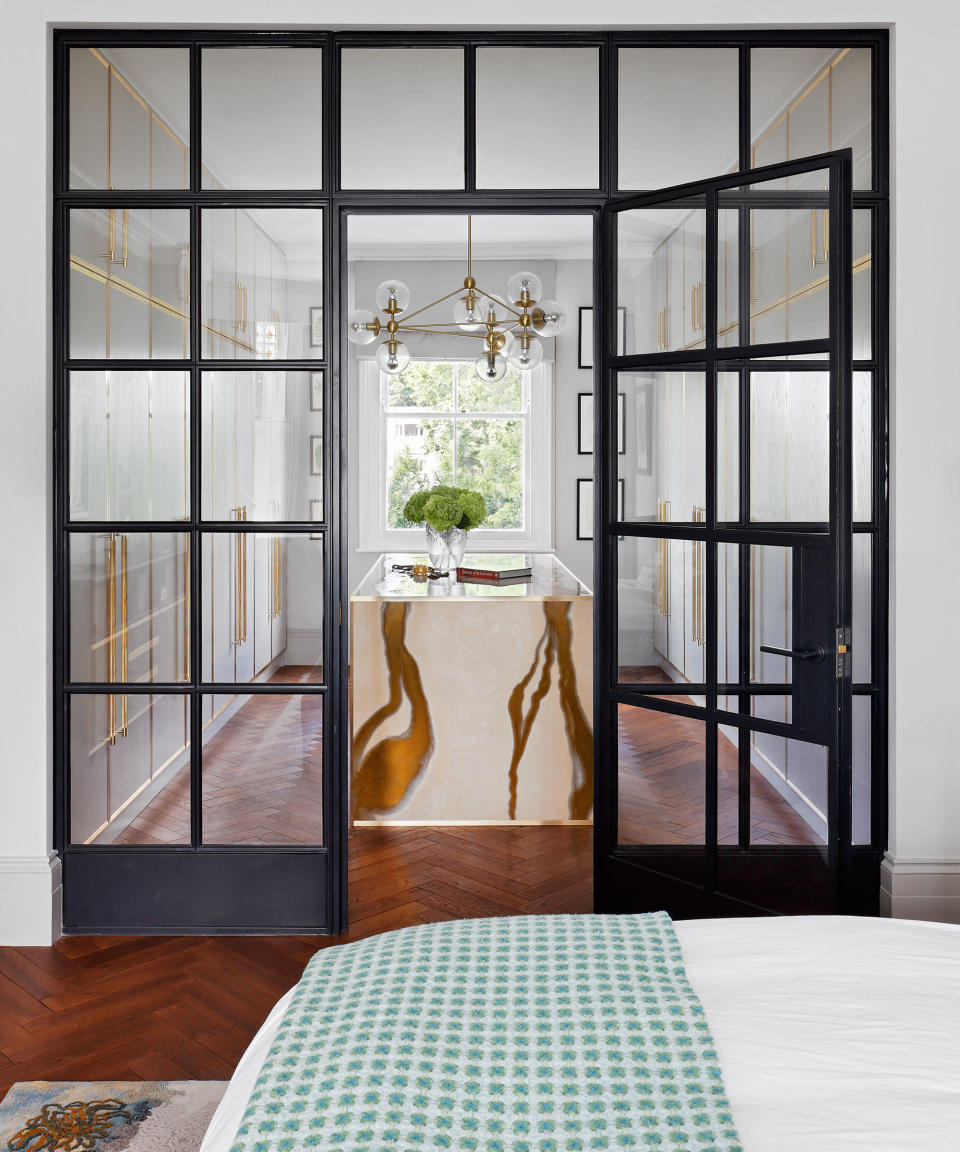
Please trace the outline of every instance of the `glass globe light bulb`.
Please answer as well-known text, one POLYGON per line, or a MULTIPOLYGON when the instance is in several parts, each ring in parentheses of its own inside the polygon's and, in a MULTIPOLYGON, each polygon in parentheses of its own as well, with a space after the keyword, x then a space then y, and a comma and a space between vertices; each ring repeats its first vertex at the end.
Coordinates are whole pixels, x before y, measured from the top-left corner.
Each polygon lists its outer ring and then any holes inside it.
POLYGON ((475 361, 475 368, 480 379, 488 383, 496 383, 503 379, 507 369, 507 361, 500 353, 484 353, 475 361))
POLYGON ((544 351, 541 341, 535 337, 528 337, 526 347, 523 346, 523 341, 520 337, 512 336, 508 344, 506 351, 508 361, 515 368, 522 371, 534 368, 542 361, 544 351))
POLYGON ((521 301, 525 291, 528 300, 537 300, 543 292, 542 280, 534 273, 527 271, 520 271, 509 278, 507 285, 507 298, 512 304, 521 301))
POLYGON ((534 324, 538 334, 544 337, 554 337, 565 328, 567 321, 567 313, 557 301, 551 300, 544 300, 538 306, 538 311, 542 313, 542 317, 534 316, 534 324))
POLYGON ((479 328, 483 322, 483 314, 479 299, 474 295, 472 305, 469 301, 469 297, 465 296, 459 299, 455 304, 453 310, 453 320, 463 331, 473 331, 479 328))
POLYGON ((385 341, 378 349, 376 359, 378 366, 383 372, 393 375, 399 374, 410 364, 410 352, 402 342, 385 341))
POLYGON ((349 314, 347 325, 347 331, 348 339, 353 343, 360 345, 365 345, 374 341, 378 334, 367 326, 375 322, 375 316, 370 310, 360 309, 349 314))
POLYGON ((408 287, 401 281, 394 279, 382 282, 378 287, 375 294, 376 305, 381 311, 390 311, 390 300, 396 300, 396 311, 401 311, 407 308, 409 304, 410 294, 408 287))

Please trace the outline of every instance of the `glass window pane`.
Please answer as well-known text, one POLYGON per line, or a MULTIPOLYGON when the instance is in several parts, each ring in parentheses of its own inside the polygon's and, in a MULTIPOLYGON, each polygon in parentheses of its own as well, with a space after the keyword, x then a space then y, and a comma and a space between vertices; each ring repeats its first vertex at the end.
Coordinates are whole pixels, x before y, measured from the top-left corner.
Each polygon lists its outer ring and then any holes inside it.
POLYGON ((523 373, 512 367, 508 367, 505 376, 498 382, 494 383, 481 379, 476 372, 472 363, 459 365, 457 393, 457 407, 460 412, 484 412, 503 411, 518 412, 523 409, 523 373))
POLYGON ((705 674, 705 546, 697 541, 623 536, 618 544, 617 616, 618 656, 618 679, 622 682, 703 682, 705 674))
POLYGON ((202 623, 202 675, 205 682, 233 683, 323 683, 324 579, 324 544, 321 534, 217 533, 204 534, 201 553, 202 623))
POLYGON ((204 844, 265 845, 320 845, 323 841, 322 810, 322 740, 324 697, 320 695, 215 695, 204 698, 211 717, 204 723, 201 762, 203 809, 202 824, 204 844))
POLYGON ((716 451, 717 471, 717 518, 719 522, 735 522, 739 520, 740 479, 739 474, 739 398, 740 380, 739 373, 717 371, 717 447, 716 451))
POLYGON ((202 514, 205 519, 226 520, 237 519, 236 508, 243 508, 245 520, 312 522, 322 520, 323 474, 323 372, 203 372, 201 380, 201 468, 202 514))
POLYGON ((825 372, 753 372, 750 376, 751 461, 751 520, 755 522, 812 522, 826 524, 829 517, 829 374, 825 372))
POLYGON ((320 209, 228 209, 204 209, 201 214, 202 257, 201 278, 202 354, 208 359, 323 359, 323 221, 320 209))
POLYGON ((872 679, 872 536, 866 533, 855 533, 853 537, 852 560, 852 621, 852 675, 854 683, 870 683, 872 679))
POLYGON ((413 361, 400 374, 386 376, 386 404, 388 408, 422 408, 449 411, 453 410, 455 365, 449 362, 427 361, 413 361))
POLYGON ((461 419, 456 422, 456 482, 458 486, 477 490, 483 495, 487 508, 487 516, 482 527, 489 530, 510 529, 522 530, 524 526, 524 447, 523 422, 517 419, 461 419))
POLYGON ((181 695, 72 695, 70 713, 70 843, 79 844, 169 845, 190 843, 190 754, 189 697, 181 695))
POLYGON ((185 48, 110 48, 75 48, 70 50, 69 137, 71 188, 120 189, 183 189, 189 187, 189 50, 185 48))
POLYGON ((476 118, 477 156, 477 183, 480 188, 597 188, 599 183, 599 49, 586 47, 572 48, 515 46, 511 47, 479 47, 476 54, 477 113, 476 118), (508 126, 522 107, 523 119, 530 129, 513 132, 508 126))
POLYGON ((618 843, 632 845, 703 844, 705 833, 705 800, 706 772, 705 724, 699 720, 621 704, 618 709, 618 843))
POLYGON ((854 188, 871 188, 871 48, 790 47, 753 49, 751 53, 751 116, 752 162, 754 167, 847 147, 854 149, 854 188))
POLYGON ((642 374, 619 374, 618 391, 623 396, 624 438, 625 451, 617 456, 619 477, 625 482, 623 519, 634 522, 703 522, 705 518, 706 490, 705 463, 705 375, 701 372, 649 372, 642 374))
POLYGON ((74 520, 186 520, 189 516, 189 378, 187 372, 72 372, 69 377, 70 446, 70 518, 74 520))
POLYGON ((74 209, 70 210, 69 353, 72 358, 187 358, 189 354, 189 214, 183 209, 74 209))
POLYGON ((859 209, 853 211, 853 359, 869 359, 872 353, 872 280, 873 272, 872 249, 872 211, 868 209, 859 209))
POLYGON ((857 844, 869 844, 872 840, 872 701, 870 696, 853 696, 853 717, 852 736, 853 758, 852 787, 852 822, 853 828, 852 843, 857 844))
POLYGON ((417 527, 404 519, 403 510, 407 501, 414 492, 435 484, 454 484, 454 420, 444 418, 415 419, 405 418, 387 418, 386 424, 386 525, 388 529, 417 527))
POLYGON ((464 188, 464 66, 462 49, 363 49, 344 49, 341 53, 341 183, 344 188, 415 189, 464 188))
POLYGON ((827 747, 765 733, 753 733, 751 737, 751 764, 755 771, 751 773, 751 843, 773 845, 824 845, 827 841, 827 797, 829 753, 827 747))
POLYGON ((618 181, 620 189, 654 189, 739 170, 738 122, 739 92, 738 50, 734 48, 644 48, 621 48, 618 57, 618 181))
POLYGON ((872 433, 872 377, 870 373, 854 372, 853 377, 853 445, 852 449, 853 501, 853 520, 858 521, 869 521, 871 517, 872 501, 872 464, 873 456, 872 433))
POLYGON ((618 305, 625 315, 625 355, 704 347, 708 287, 706 283, 705 248, 705 213, 702 209, 645 208, 622 211, 618 215, 618 305))
POLYGON ((270 47, 233 47, 202 50, 202 187, 237 189, 319 189, 322 185, 322 50, 318 48, 270 47))
POLYGON ((189 536, 183 533, 113 533, 72 533, 70 540, 70 568, 71 678, 76 681, 109 683, 182 682, 190 678, 189 629, 189 536))

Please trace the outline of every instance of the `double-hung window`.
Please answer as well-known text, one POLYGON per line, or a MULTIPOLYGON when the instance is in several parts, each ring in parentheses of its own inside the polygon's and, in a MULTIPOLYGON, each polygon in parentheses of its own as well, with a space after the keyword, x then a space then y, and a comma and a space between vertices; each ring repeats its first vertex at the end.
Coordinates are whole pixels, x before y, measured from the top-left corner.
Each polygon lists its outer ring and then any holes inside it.
POLYGON ((480 491, 486 502, 489 516, 483 526, 470 534, 473 548, 512 550, 549 550, 553 547, 552 366, 543 364, 526 373, 510 368, 503 380, 493 384, 480 380, 472 362, 448 360, 415 360, 398 376, 381 373, 373 361, 361 361, 359 493, 361 550, 423 550, 423 526, 409 523, 402 514, 409 496, 424 487, 442 483, 480 491))

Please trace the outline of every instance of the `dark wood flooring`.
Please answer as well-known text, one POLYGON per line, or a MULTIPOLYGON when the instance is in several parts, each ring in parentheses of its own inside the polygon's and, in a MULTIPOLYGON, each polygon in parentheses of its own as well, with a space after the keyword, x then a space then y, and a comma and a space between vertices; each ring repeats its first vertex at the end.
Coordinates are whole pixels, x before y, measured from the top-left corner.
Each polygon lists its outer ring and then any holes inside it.
POLYGON ((295 982, 316 949, 420 922, 513 913, 590 911, 591 902, 592 840, 590 827, 517 827, 513 828, 359 829, 350 842, 351 930, 341 937, 66 937, 50 948, 0 948, 0 1097, 14 1081, 41 1079, 227 1079, 275 1001, 295 982))

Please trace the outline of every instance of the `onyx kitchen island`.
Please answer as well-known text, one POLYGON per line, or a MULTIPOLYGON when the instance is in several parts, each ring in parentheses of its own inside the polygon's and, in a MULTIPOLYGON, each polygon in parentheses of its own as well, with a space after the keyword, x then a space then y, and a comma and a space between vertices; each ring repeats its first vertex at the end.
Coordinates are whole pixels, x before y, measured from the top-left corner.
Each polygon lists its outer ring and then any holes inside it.
MULTIPOLYGON (((593 798, 592 686, 593 680, 593 598, 590 590, 551 554, 527 555, 531 580, 497 584, 417 577, 394 568, 427 561, 425 556, 387 553, 378 559, 351 597, 351 807, 354 824, 491 824, 592 823, 593 798)), ((492 566, 508 557, 466 554, 464 566, 492 566)))

